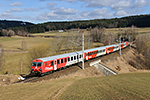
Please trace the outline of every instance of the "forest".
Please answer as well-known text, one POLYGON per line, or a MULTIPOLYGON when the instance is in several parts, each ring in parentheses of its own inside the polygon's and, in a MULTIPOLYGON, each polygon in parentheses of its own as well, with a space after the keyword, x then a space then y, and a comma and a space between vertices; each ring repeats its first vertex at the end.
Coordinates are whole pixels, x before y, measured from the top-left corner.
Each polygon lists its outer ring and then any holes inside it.
POLYGON ((23 34, 23 32, 28 33, 42 33, 47 31, 60 30, 66 30, 76 28, 84 29, 91 28, 99 27, 104 28, 114 28, 127 27, 131 27, 133 25, 137 27, 150 27, 150 14, 146 15, 142 15, 130 16, 120 18, 104 19, 87 20, 71 21, 52 22, 48 22, 39 24, 28 23, 28 22, 25 23, 21 21, 19 22, 18 20, 18 24, 14 21, 0 21, 0 34, 2 37, 2 29, 12 30, 17 35, 20 30, 23 34))

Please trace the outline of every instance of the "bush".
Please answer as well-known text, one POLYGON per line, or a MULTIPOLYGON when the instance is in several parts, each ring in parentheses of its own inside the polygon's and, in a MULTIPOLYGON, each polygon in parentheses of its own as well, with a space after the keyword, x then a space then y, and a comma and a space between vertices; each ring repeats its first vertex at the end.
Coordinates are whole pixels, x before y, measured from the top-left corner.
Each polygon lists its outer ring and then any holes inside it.
POLYGON ((148 34, 143 35, 139 35, 136 41, 136 45, 138 53, 143 55, 145 59, 145 64, 149 69, 150 67, 150 34, 146 33, 148 34))
POLYGON ((29 50, 28 52, 27 59, 28 61, 27 65, 29 68, 30 70, 31 66, 33 60, 38 58, 47 57, 49 55, 50 51, 49 47, 50 49, 50 47, 44 44, 41 44, 37 45, 29 50))

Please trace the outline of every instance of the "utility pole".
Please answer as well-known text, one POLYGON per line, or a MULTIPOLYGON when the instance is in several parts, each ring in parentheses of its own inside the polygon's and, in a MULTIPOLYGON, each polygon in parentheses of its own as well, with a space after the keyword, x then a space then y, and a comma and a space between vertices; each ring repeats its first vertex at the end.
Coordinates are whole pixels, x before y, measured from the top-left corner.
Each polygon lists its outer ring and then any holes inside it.
POLYGON ((82 52, 83 58, 82 65, 82 69, 84 69, 84 31, 82 34, 82 52))
POLYGON ((129 37, 130 48, 131 50, 131 45, 130 36, 129 37))
POLYGON ((120 56, 121 54, 121 36, 120 38, 120 56))
POLYGON ((21 67, 20 65, 21 74, 22 76, 22 57, 21 59, 21 67))
MULTIPOLYGON (((82 59, 83 57, 82 64, 82 69, 84 69, 84 32, 82 32, 82 56, 83 54, 82 59)), ((81 45, 72 41, 69 41, 72 43, 76 45, 81 46, 81 45)))

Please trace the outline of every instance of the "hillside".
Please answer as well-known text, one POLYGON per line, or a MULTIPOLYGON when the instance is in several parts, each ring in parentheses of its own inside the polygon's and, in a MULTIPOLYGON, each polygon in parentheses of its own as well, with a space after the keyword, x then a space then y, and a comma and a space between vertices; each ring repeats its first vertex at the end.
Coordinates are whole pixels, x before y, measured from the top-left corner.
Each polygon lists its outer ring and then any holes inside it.
POLYGON ((32 23, 20 21, 14 21, 4 20, 0 20, 0 31, 2 29, 6 29, 11 27, 15 27, 26 26, 35 25, 32 23))
POLYGON ((22 84, 4 85, 0 86, 1 90, 0 92, 1 100, 9 100, 7 99, 16 100, 29 100, 27 99, 34 100, 41 100, 47 99, 54 100, 58 99, 65 100, 67 99, 72 100, 76 99, 77 100, 85 100, 89 99, 96 100, 100 99, 98 100, 104 99, 102 100, 119 99, 123 99, 127 100, 128 99, 133 100, 146 99, 150 99, 150 94, 149 90, 150 86, 150 81, 149 76, 150 78, 150 73, 132 73, 128 74, 121 74, 116 76, 102 77, 94 77, 86 78, 82 77, 66 78, 66 77, 54 80, 44 81, 36 83, 25 83, 27 84, 20 83, 22 84))
MULTIPOLYGON (((134 100, 141 99, 150 99, 150 94, 149 90, 150 86, 150 78, 149 80, 150 75, 150 71, 143 70, 139 70, 128 64, 128 60, 133 59, 134 59, 135 55, 135 50, 133 47, 131 50, 127 47, 128 50, 122 54, 120 58, 119 54, 113 57, 108 60, 102 60, 103 63, 109 67, 113 69, 117 66, 120 66, 121 70, 118 70, 119 75, 111 76, 105 76, 97 71, 95 67, 88 67, 83 70, 81 69, 74 73, 64 76, 60 77, 60 78, 37 82, 35 83, 26 83, 8 84, 14 81, 17 76, 7 75, 0 76, 0 89, 1 87, 0 95, 2 100, 6 100, 10 99, 15 100, 29 100, 27 99, 34 100, 49 99, 56 100, 60 99, 62 100, 71 99, 85 100, 89 99, 96 100, 101 99, 105 100, 116 99, 130 99, 134 100), (109 64, 113 62, 112 66, 109 64), (5 81, 2 80, 5 79, 5 81)), ((116 69, 113 70, 117 71, 116 69)))
POLYGON ((104 19, 87 20, 74 21, 70 21, 54 22, 48 22, 34 25, 30 26, 26 26, 22 27, 12 26, 15 28, 11 28, 15 31, 16 30, 22 30, 26 31, 30 33, 42 33, 47 31, 58 30, 66 30, 74 28, 78 28, 82 29, 93 28, 97 26, 97 27, 106 28, 114 28, 127 27, 131 27, 133 25, 139 27, 150 27, 150 15, 137 15, 135 16, 129 16, 120 18, 104 19))

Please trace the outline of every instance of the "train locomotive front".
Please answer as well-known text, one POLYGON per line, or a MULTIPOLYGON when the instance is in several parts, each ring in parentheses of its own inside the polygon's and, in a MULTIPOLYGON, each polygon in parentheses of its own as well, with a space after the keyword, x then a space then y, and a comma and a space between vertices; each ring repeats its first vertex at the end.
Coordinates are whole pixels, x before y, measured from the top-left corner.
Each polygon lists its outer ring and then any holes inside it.
POLYGON ((43 64, 43 61, 41 60, 34 59, 36 60, 33 60, 31 69, 31 73, 33 73, 37 75, 41 75, 43 70, 42 71, 43 66, 42 68, 43 64))

